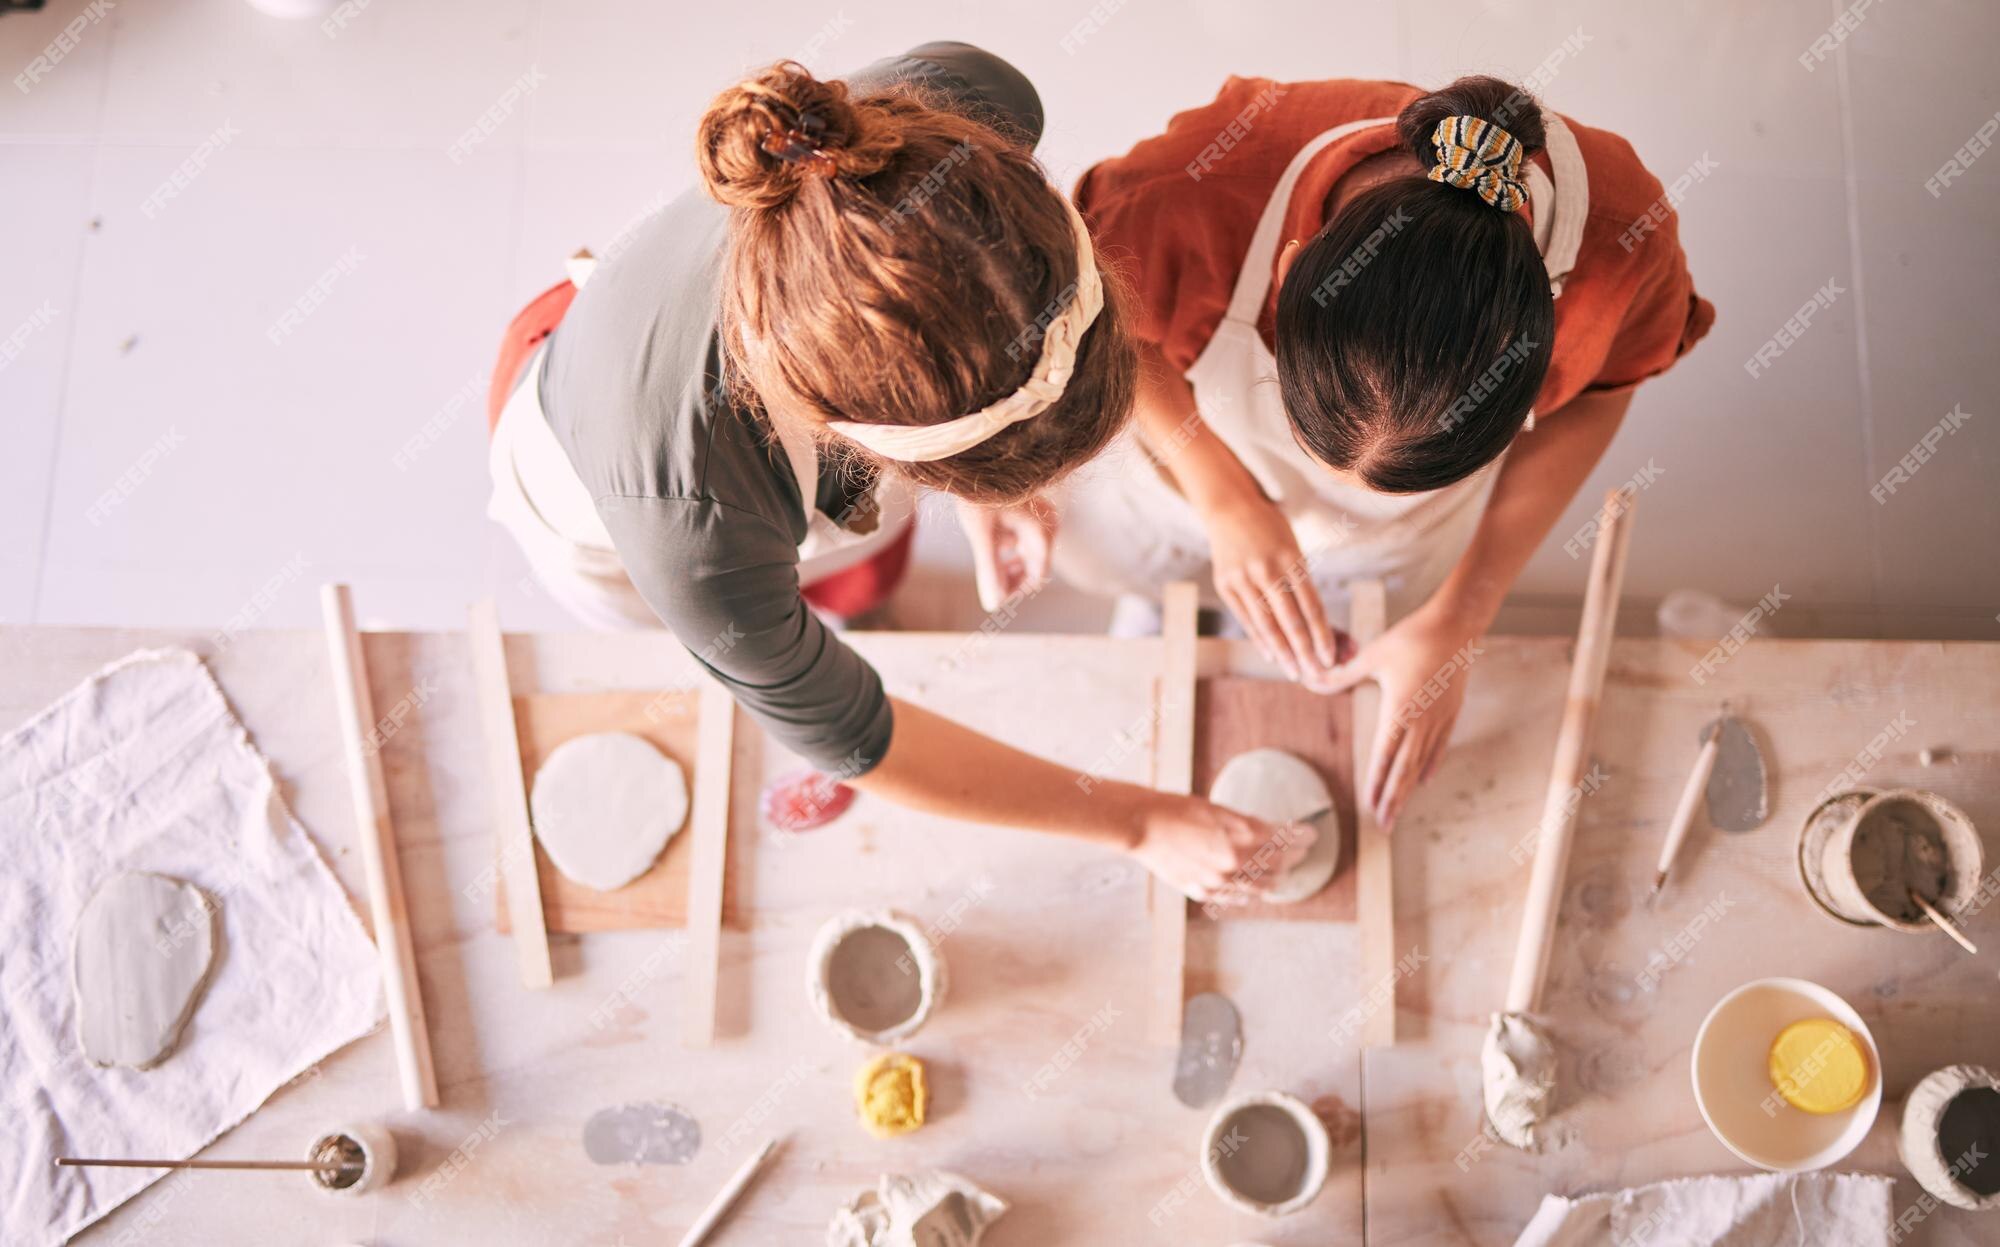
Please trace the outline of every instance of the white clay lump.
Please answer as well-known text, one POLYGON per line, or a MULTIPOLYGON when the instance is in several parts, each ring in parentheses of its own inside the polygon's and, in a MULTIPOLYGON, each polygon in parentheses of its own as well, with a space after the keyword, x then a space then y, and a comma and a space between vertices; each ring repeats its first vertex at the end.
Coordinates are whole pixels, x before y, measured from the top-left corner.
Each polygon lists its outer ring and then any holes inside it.
POLYGON ((1293 754, 1267 747, 1239 754, 1222 767, 1212 783, 1208 796, 1217 804, 1277 826, 1308 821, 1316 834, 1303 859, 1289 869, 1260 900, 1289 905, 1312 897, 1327 885, 1339 864, 1340 833, 1330 791, 1315 769, 1293 754))
POLYGON ((534 833, 558 871, 575 882, 603 892, 618 889, 647 872, 688 814, 688 791, 681 767, 643 738, 627 733, 598 733, 571 738, 551 752, 535 774, 531 798, 534 833))
POLYGON ((166 1058, 174 1049, 205 988, 215 953, 215 917, 209 900, 192 885, 154 873, 125 872, 108 879, 86 903, 76 928, 72 970, 80 1041, 85 1057, 96 1065, 150 1068, 166 1058))

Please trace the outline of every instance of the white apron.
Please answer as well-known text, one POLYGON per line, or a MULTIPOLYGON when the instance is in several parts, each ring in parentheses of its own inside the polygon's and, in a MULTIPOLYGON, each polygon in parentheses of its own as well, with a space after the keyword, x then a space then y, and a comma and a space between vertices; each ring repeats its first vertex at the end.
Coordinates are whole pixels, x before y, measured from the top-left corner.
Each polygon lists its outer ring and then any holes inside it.
MULTIPOLYGON (((1324 131, 1300 149, 1278 182, 1252 237, 1225 315, 1187 375, 1202 420, 1219 436, 1289 519, 1319 587, 1337 616, 1345 616, 1345 581, 1368 576, 1385 580, 1393 618, 1419 605, 1449 573, 1469 542, 1498 472, 1500 460, 1444 489, 1417 494, 1385 494, 1339 483, 1306 456, 1294 439, 1282 403, 1274 357, 1257 331, 1257 320, 1267 300, 1293 190, 1309 162, 1326 146, 1358 131, 1394 122, 1385 117, 1351 123, 1324 131)), ((1065 500, 1057 564, 1072 582, 1102 590, 1107 585, 1152 598, 1168 579, 1197 579, 1208 604, 1215 606, 1206 534, 1198 516, 1138 440, 1136 426, 1078 481, 1065 500)), ((1588 207, 1586 172, 1573 135, 1557 115, 1544 114, 1554 181, 1530 164, 1528 174, 1535 237, 1557 295, 1576 258, 1588 207)))
MULTIPOLYGON (((539 401, 539 384, 547 350, 546 342, 536 351, 527 376, 504 405, 489 446, 489 470, 494 486, 487 513, 515 537, 543 589, 588 627, 605 630, 659 627, 658 618, 635 588, 596 510, 590 494, 549 425, 539 401)), ((810 437, 771 422, 799 488, 807 532, 799 547, 799 580, 803 587, 869 560, 899 537, 912 521, 915 497, 907 482, 888 474, 879 479, 873 491, 880 518, 871 533, 861 534, 842 528, 815 506, 819 459, 810 437)), ((572 260, 568 272, 580 288, 588 278, 593 264, 572 260)))

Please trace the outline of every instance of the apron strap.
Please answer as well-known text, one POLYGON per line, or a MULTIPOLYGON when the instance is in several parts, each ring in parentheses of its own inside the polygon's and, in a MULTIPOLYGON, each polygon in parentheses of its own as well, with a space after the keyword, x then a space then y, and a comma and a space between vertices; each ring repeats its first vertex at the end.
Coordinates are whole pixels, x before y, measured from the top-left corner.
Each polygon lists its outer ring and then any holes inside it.
POLYGON ((1308 142, 1295 156, 1280 178, 1251 239, 1225 317, 1254 325, 1261 313, 1268 293, 1286 216, 1296 184, 1313 158, 1331 143, 1361 130, 1393 122, 1394 118, 1376 118, 1344 124, 1325 131, 1308 142))

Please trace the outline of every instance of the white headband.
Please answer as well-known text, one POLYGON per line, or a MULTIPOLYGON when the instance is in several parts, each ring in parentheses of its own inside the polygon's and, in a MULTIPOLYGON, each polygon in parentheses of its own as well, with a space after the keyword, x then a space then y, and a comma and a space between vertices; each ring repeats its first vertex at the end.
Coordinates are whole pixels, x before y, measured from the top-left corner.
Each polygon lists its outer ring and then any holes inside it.
POLYGON ((1073 370, 1079 343, 1103 307, 1103 288, 1087 226, 1073 204, 1063 198, 1077 243, 1078 275, 1071 303, 1047 326, 1034 372, 1019 389, 985 409, 933 425, 897 425, 831 420, 826 426, 884 458, 902 462, 928 462, 951 457, 987 440, 1005 427, 1041 414, 1061 398, 1073 370))

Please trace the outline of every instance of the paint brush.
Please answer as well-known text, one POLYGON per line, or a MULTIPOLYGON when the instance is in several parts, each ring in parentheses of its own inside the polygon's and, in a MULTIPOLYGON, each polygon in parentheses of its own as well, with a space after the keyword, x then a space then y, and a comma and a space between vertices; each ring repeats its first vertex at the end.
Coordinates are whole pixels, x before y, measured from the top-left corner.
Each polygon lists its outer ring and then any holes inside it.
POLYGON ((1674 811, 1656 867, 1656 877, 1649 897, 1659 895, 1694 820, 1697 807, 1702 800, 1719 751, 1721 732, 1719 720, 1704 729, 1704 742, 1674 811))
POLYGON ((1955 923, 1925 898, 1914 888, 1908 888, 1908 895, 1923 910, 1930 920, 1969 953, 1977 954, 1978 948, 1955 923))
POLYGON ((353 1172, 365 1168, 364 1162, 265 1160, 206 1160, 198 1159, 176 1160, 123 1158, 90 1158, 58 1157, 55 1162, 58 1167, 94 1167, 290 1171, 353 1172))
POLYGON ((698 1247, 727 1213, 779 1145, 782 1139, 774 1138, 769 1140, 752 1156, 741 1165, 698 1217, 693 1225, 680 1241, 679 1247, 698 1247))

